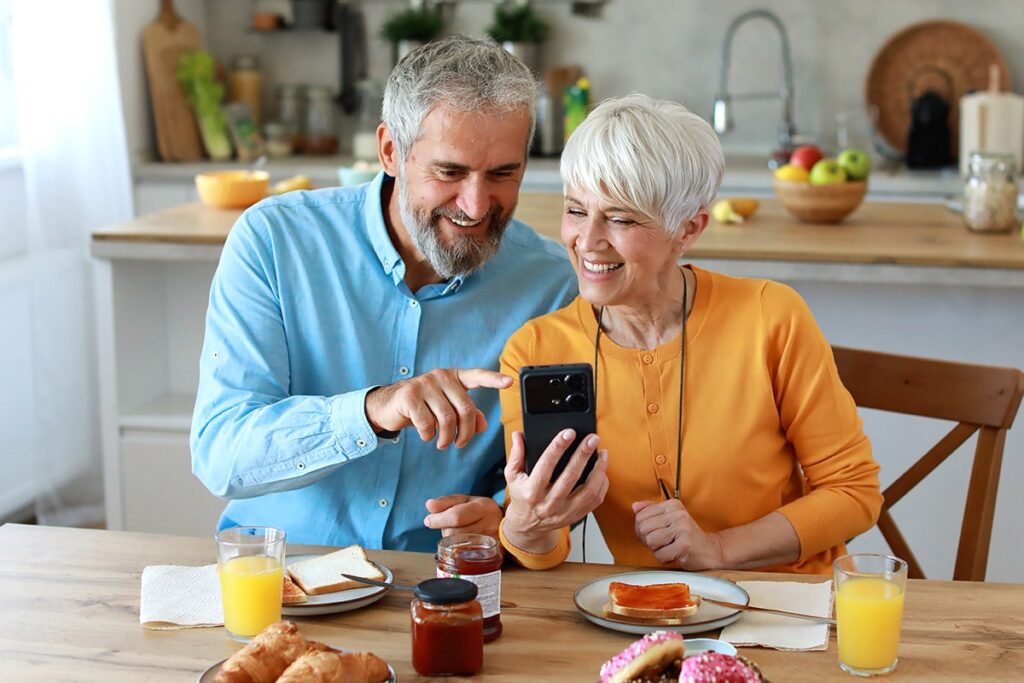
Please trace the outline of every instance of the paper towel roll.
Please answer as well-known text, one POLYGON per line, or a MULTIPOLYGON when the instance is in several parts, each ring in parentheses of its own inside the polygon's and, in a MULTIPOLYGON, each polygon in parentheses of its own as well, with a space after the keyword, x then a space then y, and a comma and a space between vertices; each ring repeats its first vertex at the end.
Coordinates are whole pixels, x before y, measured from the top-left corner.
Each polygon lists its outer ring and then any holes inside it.
POLYGON ((1010 154, 1014 155, 1017 172, 1021 172, 1024 159, 1024 97, 1011 93, 987 91, 982 91, 966 95, 960 99, 960 143, 959 154, 961 175, 966 176, 970 153, 977 151, 1010 154))

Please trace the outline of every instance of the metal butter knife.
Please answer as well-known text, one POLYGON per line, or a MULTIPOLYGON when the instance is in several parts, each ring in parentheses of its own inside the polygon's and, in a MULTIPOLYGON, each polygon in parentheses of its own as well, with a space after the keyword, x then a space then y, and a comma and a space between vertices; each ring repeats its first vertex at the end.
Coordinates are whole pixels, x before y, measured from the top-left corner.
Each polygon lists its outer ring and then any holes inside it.
POLYGON ((705 596, 697 596, 704 601, 725 607, 745 611, 768 613, 781 616, 803 619, 831 625, 835 625, 835 620, 831 618, 806 614, 753 606, 730 602, 716 598, 712 598, 705 596))

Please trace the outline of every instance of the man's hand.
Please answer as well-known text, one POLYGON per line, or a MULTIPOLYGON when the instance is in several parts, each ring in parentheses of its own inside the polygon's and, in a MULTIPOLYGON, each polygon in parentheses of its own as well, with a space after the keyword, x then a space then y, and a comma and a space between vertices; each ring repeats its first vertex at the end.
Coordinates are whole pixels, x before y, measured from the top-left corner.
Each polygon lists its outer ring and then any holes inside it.
POLYGON ((497 537, 502 514, 501 509, 492 498, 454 494, 426 500, 426 508, 431 513, 424 518, 424 525, 429 528, 442 530, 443 536, 461 533, 482 534, 497 537))
POLYGON ((512 385, 512 379, 500 373, 483 369, 436 369, 425 374, 372 390, 366 396, 365 411, 373 431, 397 431, 410 426, 415 427, 421 439, 427 441, 437 438, 437 449, 443 449, 453 444, 459 448, 464 447, 475 434, 482 432, 487 428, 487 422, 483 414, 474 404, 467 390, 480 387, 504 389, 512 385))
POLYGON ((689 513, 681 501, 674 499, 656 503, 645 501, 634 502, 632 506, 635 516, 635 532, 638 539, 653 551, 657 560, 665 564, 672 564, 684 569, 696 570, 713 569, 723 566, 723 551, 721 539, 718 534, 710 534, 702 530, 689 513))

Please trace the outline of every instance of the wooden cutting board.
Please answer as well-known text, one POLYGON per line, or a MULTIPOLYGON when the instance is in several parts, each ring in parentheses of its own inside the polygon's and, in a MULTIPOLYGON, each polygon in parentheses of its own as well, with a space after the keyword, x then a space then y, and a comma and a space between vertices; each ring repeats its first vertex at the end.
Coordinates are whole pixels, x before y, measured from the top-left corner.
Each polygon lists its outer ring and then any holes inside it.
POLYGON ((204 155, 195 116, 175 77, 175 70, 181 55, 187 52, 201 49, 200 35, 195 25, 186 21, 174 11, 173 0, 163 0, 159 18, 144 29, 142 37, 143 49, 156 132, 159 156, 164 161, 192 161, 202 159, 204 155))

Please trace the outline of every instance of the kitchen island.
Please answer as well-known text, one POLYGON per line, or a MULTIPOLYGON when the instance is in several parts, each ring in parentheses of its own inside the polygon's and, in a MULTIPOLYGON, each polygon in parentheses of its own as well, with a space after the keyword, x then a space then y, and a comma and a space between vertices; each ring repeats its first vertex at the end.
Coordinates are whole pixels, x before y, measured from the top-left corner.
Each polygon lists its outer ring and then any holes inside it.
MULTIPOLYGON (((688 256, 695 264, 727 274, 775 279, 791 285, 805 297, 829 340, 838 345, 980 363, 1024 367, 1024 243, 1018 235, 975 235, 964 229, 961 216, 937 204, 866 203, 842 223, 831 226, 799 224, 774 201, 766 200, 754 218, 744 225, 711 225, 688 256)), ((103 429, 108 516, 110 527, 170 533, 208 533, 221 506, 189 473, 187 440, 209 285, 224 239, 240 212, 215 210, 193 203, 94 232, 103 429)), ((970 442, 894 511, 930 576, 950 577, 970 466, 970 442)), ((1004 488, 997 505, 988 575, 991 580, 1024 581, 1024 552, 1017 529, 1024 520, 1024 501, 1004 483, 1024 480, 1024 426, 1009 431, 1002 476, 1004 488)), ((893 480, 948 429, 946 424, 897 416, 865 414, 865 425, 882 468, 882 486, 893 480)), ((562 202, 558 194, 523 192, 516 215, 557 240, 562 202)), ((883 548, 881 539, 874 531, 855 541, 854 550, 883 548)))

